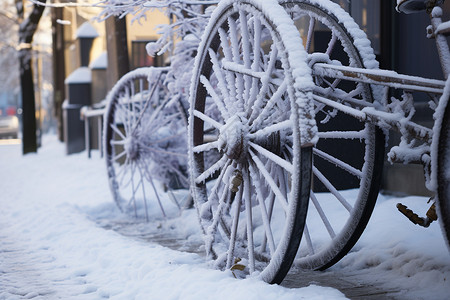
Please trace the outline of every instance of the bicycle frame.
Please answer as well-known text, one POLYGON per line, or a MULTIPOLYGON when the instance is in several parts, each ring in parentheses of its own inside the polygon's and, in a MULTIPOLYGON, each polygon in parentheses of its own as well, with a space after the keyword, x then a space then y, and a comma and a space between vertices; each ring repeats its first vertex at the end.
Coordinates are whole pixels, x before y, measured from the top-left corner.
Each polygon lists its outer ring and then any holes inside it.
MULTIPOLYGON (((328 106, 342 111, 365 122, 369 122, 386 130, 393 130, 401 133, 402 137, 401 145, 392 147, 389 152, 388 157, 391 162, 419 162, 423 164, 427 181, 430 177, 430 149, 433 133, 432 129, 419 125, 410 119, 414 113, 413 101, 411 92, 423 92, 434 95, 436 104, 445 87, 446 81, 399 74, 395 71, 381 70, 370 70, 329 64, 326 58, 320 58, 311 65, 313 75, 320 74, 333 78, 371 84, 376 90, 376 86, 382 86, 385 90, 374 103, 363 102, 358 99, 344 98, 340 95, 334 97, 328 94, 324 97, 319 96, 315 92, 315 100, 328 106), (393 103, 387 100, 389 88, 402 89, 403 93, 402 99, 393 103), (351 103, 351 107, 341 103, 340 99, 344 99, 346 103, 351 103)), ((431 24, 427 28, 427 37, 435 39, 440 61, 445 79, 450 75, 450 53, 448 44, 445 36, 450 34, 450 21, 442 22, 442 10, 438 5, 427 10, 431 19, 431 24)))

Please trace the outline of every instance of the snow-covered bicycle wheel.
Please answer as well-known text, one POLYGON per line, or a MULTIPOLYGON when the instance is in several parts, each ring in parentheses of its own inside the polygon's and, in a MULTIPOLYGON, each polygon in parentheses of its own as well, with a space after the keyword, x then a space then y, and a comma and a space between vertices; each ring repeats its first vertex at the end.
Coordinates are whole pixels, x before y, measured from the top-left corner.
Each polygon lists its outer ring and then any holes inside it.
POLYGON ((361 103, 371 107, 374 98, 371 86, 346 80, 340 80, 326 74, 315 72, 314 63, 321 63, 363 68, 377 68, 378 64, 366 36, 348 14, 338 5, 330 1, 306 0, 281 0, 280 2, 293 19, 300 33, 305 48, 309 55, 308 61, 313 70, 313 77, 316 85, 314 89, 315 114, 319 133, 319 141, 313 151, 313 185, 307 219, 302 240, 296 260, 296 264, 303 268, 314 269, 325 269, 339 261, 355 244, 366 227, 377 198, 382 170, 384 151, 384 137, 381 130, 368 123, 363 122, 345 113, 345 107, 361 108, 361 103), (340 109, 333 108, 327 105, 329 100, 343 104, 340 109))
POLYGON ((197 54, 190 95, 189 150, 191 189, 204 233, 207 255, 214 260, 215 266, 221 269, 230 269, 236 276, 259 275, 262 280, 272 283, 280 283, 290 268, 298 247, 303 230, 310 190, 312 145, 315 138, 315 126, 312 114, 311 90, 313 86, 304 51, 299 46, 300 40, 292 21, 276 1, 238 1, 224 0, 216 8, 207 28, 197 54))
POLYGON ((432 166, 433 182, 437 184, 436 190, 438 219, 439 219, 444 237, 445 237, 450 251, 450 166, 450 107, 449 103, 450 97, 450 80, 447 80, 444 92, 440 99, 439 104, 434 116, 435 121, 434 126, 434 133, 432 145, 432 166))
POLYGON ((122 211, 147 220, 178 212, 183 200, 188 196, 188 183, 186 157, 186 122, 183 122, 183 117, 175 105, 170 105, 166 88, 163 82, 166 72, 166 68, 141 68, 128 73, 119 80, 108 95, 108 106, 105 114, 104 145, 110 188, 116 203, 122 211))

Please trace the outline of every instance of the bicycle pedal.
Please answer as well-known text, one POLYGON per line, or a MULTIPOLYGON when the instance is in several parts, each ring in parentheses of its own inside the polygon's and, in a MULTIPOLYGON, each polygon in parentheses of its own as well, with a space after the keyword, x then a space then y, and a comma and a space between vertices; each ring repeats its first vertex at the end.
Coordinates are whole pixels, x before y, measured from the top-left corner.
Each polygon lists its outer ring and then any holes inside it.
POLYGON ((229 269, 233 271, 236 270, 243 271, 245 269, 245 265, 240 264, 236 264, 234 265, 229 269))
POLYGON ((239 273, 244 271, 246 267, 245 265, 238 263, 242 261, 241 260, 240 258, 236 258, 233 265, 231 266, 230 270, 235 278, 237 278, 241 276, 239 273))
POLYGON ((432 222, 437 220, 437 217, 434 202, 426 213, 426 217, 425 218, 421 217, 418 215, 413 211, 406 206, 400 203, 397 204, 397 209, 413 223, 420 226, 425 227, 425 228, 429 226, 432 222))

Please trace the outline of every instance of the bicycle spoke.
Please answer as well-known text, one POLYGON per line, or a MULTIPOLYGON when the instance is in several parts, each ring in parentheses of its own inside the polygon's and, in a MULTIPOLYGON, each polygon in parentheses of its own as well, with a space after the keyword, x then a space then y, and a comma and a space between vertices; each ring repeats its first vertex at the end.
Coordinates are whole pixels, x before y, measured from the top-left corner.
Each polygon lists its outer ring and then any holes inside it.
POLYGON ((125 145, 125 141, 121 140, 120 141, 118 140, 113 140, 109 143, 112 145, 117 146, 115 145, 123 146, 125 145))
POLYGON ((223 101, 218 95, 214 89, 209 81, 205 76, 200 76, 200 81, 204 86, 214 102, 219 110, 221 114, 223 119, 226 120, 231 116, 225 107, 225 106, 223 101))
POLYGON ((306 43, 305 49, 307 53, 310 53, 311 46, 316 22, 315 18, 312 18, 311 16, 308 29, 308 33, 306 43))
POLYGON ((210 142, 206 143, 193 147, 193 151, 196 153, 205 152, 209 151, 213 149, 218 149, 219 145, 219 141, 212 141, 214 142, 210 142))
POLYGON ((270 135, 271 134, 276 132, 280 132, 287 129, 292 129, 293 124, 292 120, 288 119, 275 124, 273 124, 258 130, 255 132, 248 135, 249 138, 254 140, 263 139, 270 135))
MULTIPOLYGON (((142 193, 144 205, 145 215, 147 223, 149 221, 148 210, 147 203, 147 199, 145 191, 145 186, 143 181, 144 177, 144 175, 141 167, 137 166, 139 170, 141 180, 140 182, 142 185, 142 193)), ((143 166, 143 169, 146 170, 145 166, 143 166)))
POLYGON ((289 162, 280 157, 274 153, 254 143, 249 141, 249 145, 256 150, 256 151, 272 161, 278 165, 282 167, 291 174, 294 172, 294 168, 292 164, 289 162))
POLYGON ((212 202, 212 198, 215 194, 219 198, 218 192, 217 194, 218 189, 222 183, 223 178, 228 168, 231 164, 231 160, 228 160, 220 171, 220 173, 217 180, 215 182, 213 188, 212 188, 209 196, 208 197, 208 202, 212 202))
POLYGON ((128 158, 127 158, 124 163, 120 166, 119 165, 118 172, 117 171, 116 174, 117 182, 120 184, 122 184, 125 176, 130 165, 128 158))
POLYGON ((209 237, 207 240, 207 249, 211 249, 212 248, 212 244, 214 241, 214 234, 217 230, 218 225, 222 218, 223 212, 228 201, 227 202, 227 198, 229 195, 229 190, 225 188, 225 189, 222 190, 222 194, 219 200, 217 208, 213 213, 213 221, 208 227, 206 231, 206 233, 209 237))
POLYGON ((329 56, 331 55, 331 51, 332 52, 337 41, 337 37, 333 31, 332 33, 332 37, 330 41, 329 42, 327 49, 325 53, 329 56))
POLYGON ((311 236, 309 232, 308 226, 306 225, 305 225, 303 233, 303 239, 305 239, 306 240, 307 248, 309 252, 310 256, 311 255, 315 254, 314 248, 312 243, 311 236))
MULTIPOLYGON (((250 55, 251 50, 250 45, 250 41, 248 29, 248 25, 247 14, 240 12, 239 17, 242 33, 241 31, 242 36, 241 38, 242 50, 244 66, 245 68, 250 69, 252 65, 250 55)), ((244 111, 246 110, 246 106, 248 106, 249 95, 251 83, 252 79, 248 76, 243 76, 244 84, 244 91, 243 95, 244 101, 244 111), (244 100, 247 99, 247 101, 244 100)))
POLYGON ((320 139, 361 139, 359 140, 368 138, 367 137, 366 131, 364 128, 363 130, 355 131, 329 131, 319 132, 318 135, 320 139))
POLYGON ((346 209, 348 212, 352 212, 352 207, 347 201, 338 191, 324 175, 314 166, 313 167, 313 172, 314 174, 326 187, 336 198, 346 209))
POLYGON ((150 176, 149 180, 153 188, 155 196, 156 196, 158 203, 164 218, 167 218, 167 216, 164 209, 162 205, 161 198, 160 200, 159 194, 154 183, 152 178, 150 176))
POLYGON ((136 218, 137 217, 137 213, 136 198, 136 191, 139 187, 139 185, 136 187, 135 188, 134 177, 136 168, 136 164, 133 164, 131 170, 131 176, 130 178, 132 190, 132 196, 130 201, 132 201, 135 214, 136 218))
POLYGON ((270 98, 267 102, 258 116, 251 124, 252 128, 256 128, 260 126, 264 121, 268 119, 270 115, 273 111, 275 106, 281 98, 284 93, 286 92, 287 88, 287 80, 283 80, 283 83, 278 87, 276 91, 270 98))
MULTIPOLYGON (((137 119, 138 118, 136 109, 135 104, 136 106, 135 101, 131 101, 131 105, 132 119, 132 123, 136 123, 137 119)), ((130 84, 130 91, 132 99, 131 97, 131 99, 134 100, 136 93, 134 84, 130 84)))
POLYGON ((128 139, 124 136, 124 135, 117 127, 115 124, 110 124, 110 126, 114 131, 117 134, 124 140, 128 139))
POLYGON ((329 234, 332 239, 336 236, 336 235, 322 208, 313 191, 310 192, 311 201, 316 209, 319 215, 329 234))
POLYGON ((123 151, 119 154, 114 156, 112 159, 113 161, 117 161, 122 158, 127 154, 125 150, 123 151))
POLYGON ((243 193, 243 188, 241 188, 238 195, 237 199, 235 199, 234 204, 234 211, 232 225, 230 235, 230 239, 228 251, 227 256, 226 269, 230 269, 233 263, 234 253, 234 251, 236 247, 236 239, 239 222, 239 218, 240 214, 242 197, 243 193))
POLYGON ((249 258, 249 265, 250 273, 253 273, 255 270, 255 251, 253 237, 253 220, 252 215, 251 196, 250 179, 249 174, 247 169, 243 174, 244 184, 245 204, 246 210, 247 240, 247 246, 249 258))
POLYGON ((222 124, 221 124, 210 117, 201 112, 197 110, 194 110, 194 116, 213 126, 215 128, 220 130, 220 129, 222 126, 222 124))
POLYGON ((227 156, 225 154, 221 159, 212 165, 206 170, 201 174, 195 178, 195 182, 198 183, 204 182, 207 178, 211 177, 217 171, 223 167, 224 167, 228 160, 229 160, 227 156))
POLYGON ((361 179, 363 174, 362 171, 355 168, 343 161, 314 147, 313 151, 316 155, 332 163, 336 166, 361 179))
POLYGON ((259 116, 261 109, 264 104, 265 98, 268 93, 271 77, 276 64, 278 55, 278 51, 276 45, 272 44, 271 47, 269 60, 267 64, 267 68, 264 72, 264 76, 262 76, 261 81, 261 87, 256 99, 254 105, 248 108, 250 111, 247 112, 247 115, 250 115, 249 120, 250 125, 258 115, 259 116))
MULTIPOLYGON (((253 72, 259 72, 261 69, 260 60, 261 54, 261 50, 259 46, 261 43, 261 21, 257 18, 253 18, 253 30, 254 34, 253 45, 253 62, 251 68, 253 72)), ((257 78, 252 78, 250 93, 249 100, 248 99, 247 113, 251 109, 257 97, 257 95, 260 89, 257 78)))
MULTIPOLYGON (((268 209, 267 211, 269 223, 270 224, 272 217, 273 210, 275 201, 275 195, 271 189, 269 192, 268 200, 269 198, 268 205, 268 209)), ((266 234, 263 238, 263 240, 261 246, 261 252, 265 252, 266 250, 267 241, 267 237, 266 234)))
MULTIPOLYGON (((233 18, 229 17, 228 19, 229 29, 230 38, 233 62, 239 63, 241 58, 240 53, 239 40, 237 30, 237 24, 233 18)), ((236 90, 237 101, 235 104, 235 108, 234 112, 239 112, 243 111, 244 107, 243 106, 244 102, 243 97, 244 87, 242 74, 235 74, 234 87, 236 90)))
POLYGON ((285 196, 284 196, 279 188, 267 170, 262 162, 253 152, 253 151, 249 150, 252 159, 258 168, 258 169, 263 176, 266 182, 270 187, 276 196, 280 204, 283 208, 286 214, 287 212, 288 214, 288 204, 285 196))
POLYGON ((250 163, 249 168, 252 180, 252 182, 255 187, 257 199, 260 207, 262 219, 263 221, 265 233, 265 238, 268 240, 269 244, 270 254, 273 255, 275 251, 275 243, 273 237, 272 230, 270 224, 270 220, 268 212, 265 203, 261 189, 261 186, 258 179, 258 174, 254 169, 252 165, 250 163))
MULTIPOLYGON (((223 86, 219 86, 220 89, 226 102, 225 103, 229 112, 232 107, 233 103, 232 99, 236 99, 236 91, 234 87, 234 82, 233 75, 230 71, 225 73, 225 78, 222 77, 223 82, 223 86), (225 84, 226 81, 226 86, 225 84)), ((232 61, 232 51, 230 47, 230 43, 228 39, 227 34, 223 28, 219 28, 218 32, 220 37, 222 49, 223 49, 223 54, 226 61, 232 61)), ((217 76, 223 76, 219 70, 215 70, 217 76)), ((219 83, 220 85, 220 80, 219 83)))

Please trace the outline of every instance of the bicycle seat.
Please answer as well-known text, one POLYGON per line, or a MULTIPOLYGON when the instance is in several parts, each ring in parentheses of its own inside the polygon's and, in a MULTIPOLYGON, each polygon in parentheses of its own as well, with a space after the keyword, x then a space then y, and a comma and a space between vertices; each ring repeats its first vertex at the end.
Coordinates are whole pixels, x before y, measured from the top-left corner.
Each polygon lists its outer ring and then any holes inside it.
POLYGON ((425 10, 428 6, 434 2, 434 6, 442 4, 445 0, 397 0, 397 8, 396 6, 397 11, 409 14, 425 10))

